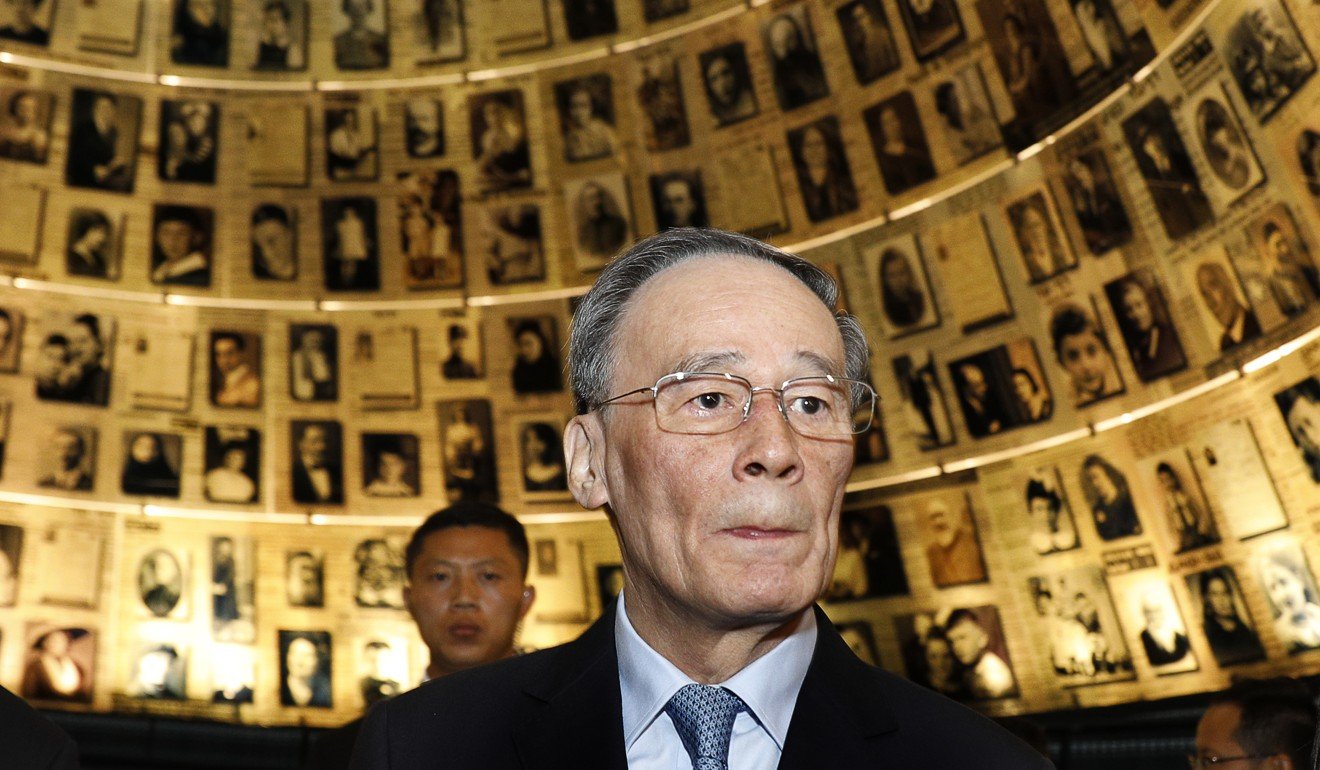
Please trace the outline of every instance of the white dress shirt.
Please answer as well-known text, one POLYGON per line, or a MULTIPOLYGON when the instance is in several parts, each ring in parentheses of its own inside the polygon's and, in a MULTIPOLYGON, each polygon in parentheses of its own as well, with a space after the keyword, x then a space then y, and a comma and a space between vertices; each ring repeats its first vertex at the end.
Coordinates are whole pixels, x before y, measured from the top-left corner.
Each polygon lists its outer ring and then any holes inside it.
MULTIPOLYGON (((814 611, 806 609, 801 626, 771 650, 726 681, 718 684, 737 694, 751 710, 739 713, 733 726, 728 763, 730 770, 773 770, 778 764, 799 692, 814 651, 817 633, 814 611)), ((615 636, 620 678, 624 740, 629 770, 692 770, 692 761, 664 707, 680 688, 694 681, 654 650, 636 632, 628 619, 624 599, 620 594, 615 622, 615 636)))

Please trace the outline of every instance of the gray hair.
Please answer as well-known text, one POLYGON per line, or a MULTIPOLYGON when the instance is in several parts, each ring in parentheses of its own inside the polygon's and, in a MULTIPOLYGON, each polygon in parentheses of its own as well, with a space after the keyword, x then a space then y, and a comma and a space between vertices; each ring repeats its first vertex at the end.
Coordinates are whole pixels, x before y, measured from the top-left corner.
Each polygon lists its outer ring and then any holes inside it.
MULTIPOLYGON (((828 274, 807 260, 746 236, 714 229, 674 228, 639 241, 612 261, 585 295, 574 315, 569 346, 570 379, 577 414, 584 414, 609 397, 610 381, 617 362, 615 336, 632 296, 651 278, 670 267, 694 258, 718 255, 731 255, 769 262, 783 269, 805 285, 833 312, 838 298, 838 286, 828 274)), ((845 352, 845 377, 866 380, 869 355, 865 334, 855 317, 839 310, 835 316, 845 352)))

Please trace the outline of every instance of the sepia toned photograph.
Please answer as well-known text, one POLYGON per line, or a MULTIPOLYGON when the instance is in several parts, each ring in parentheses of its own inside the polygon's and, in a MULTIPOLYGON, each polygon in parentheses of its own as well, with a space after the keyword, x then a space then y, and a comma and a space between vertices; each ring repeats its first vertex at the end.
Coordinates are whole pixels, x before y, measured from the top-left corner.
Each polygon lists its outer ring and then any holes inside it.
POLYGON ((883 76, 898 69, 901 63, 895 36, 881 0, 853 0, 840 6, 836 12, 842 35, 854 73, 860 85, 868 85, 883 76))
POLYGON ((408 645, 405 639, 374 636, 361 644, 358 653, 358 673, 357 686, 362 698, 364 708, 369 708, 379 702, 400 694, 408 683, 408 645))
POLYGON ((377 291, 380 287, 378 222, 376 199, 369 197, 328 198, 321 201, 324 284, 328 291, 377 291))
POLYGON ((290 205, 270 203, 262 203, 254 207, 250 220, 250 247, 252 276, 259 280, 291 281, 298 276, 297 220, 297 210, 290 205))
POLYGON ((329 324, 291 324, 289 328, 289 394, 297 402, 321 402, 337 400, 339 387, 339 349, 337 328, 329 324))
POLYGON ((54 96, 48 92, 25 88, 0 88, 0 158, 43 165, 48 160, 51 122, 55 104, 54 96))
POLYGON ((933 90, 935 104, 946 145, 952 152, 958 164, 963 165, 1001 146, 1004 141, 979 65, 971 64, 958 70, 947 79, 937 83, 933 90))
POLYGON ((1130 359, 1139 378, 1145 383, 1181 370, 1187 366, 1187 359, 1167 306, 1164 293, 1153 271, 1149 268, 1140 268, 1105 284, 1105 293, 1124 338, 1130 359))
POLYGON ((1039 189, 1008 204, 1004 211, 1031 283, 1039 283, 1076 267, 1078 263, 1062 229, 1057 210, 1052 197, 1047 189, 1039 189))
POLYGON ((334 62, 337 69, 354 71, 387 69, 390 63, 390 53, 388 32, 387 5, 383 0, 342 0, 342 3, 331 3, 334 62))
POLYGON ((1127 37, 1113 5, 1109 0, 1073 0, 1068 4, 1081 35, 1081 39, 1091 57, 1091 69, 1099 73, 1107 73, 1124 68, 1133 59, 1139 57, 1144 62, 1150 58, 1150 42, 1144 30, 1131 40, 1127 37))
POLYGON ((258 429, 241 426, 207 426, 205 434, 203 489, 206 499, 213 502, 236 503, 251 503, 260 499, 261 433, 258 429))
POLYGON ((546 274, 546 257, 543 242, 541 206, 534 203, 514 203, 506 205, 490 205, 485 208, 484 239, 482 261, 487 280, 494 286, 500 286, 545 280, 546 274))
POLYGON ((23 528, 16 525, 0 524, 0 607, 14 607, 18 597, 18 589, 22 566, 22 551, 24 536, 23 528))
POLYGON ((439 98, 421 97, 414 97, 403 103, 405 149, 409 157, 415 159, 428 159, 443 156, 446 150, 446 141, 443 103, 439 98))
POLYGON ((277 71, 303 71, 307 65, 307 53, 308 6, 305 0, 264 0, 260 9, 259 33, 252 63, 253 69, 277 71))
POLYGON ((232 20, 230 0, 174 0, 173 5, 171 32, 169 40, 171 61, 177 64, 197 65, 213 67, 227 67, 229 60, 230 30, 232 20))
POLYGON ((557 541, 550 539, 538 539, 533 542, 533 552, 535 560, 536 572, 538 576, 554 577, 559 575, 557 541))
POLYGON ((565 185, 565 201, 570 221, 570 231, 573 236, 575 264, 579 271, 588 272, 601 269, 633 239, 632 214, 628 196, 627 179, 618 172, 593 177, 569 180, 565 185))
POLYGON ((1053 415, 1053 397, 1031 339, 1025 338, 950 362, 949 367, 969 433, 975 437, 983 437, 1021 426, 1048 420, 1053 415))
POLYGON ((49 43, 56 0, 16 0, 7 4, 6 13, 0 20, 0 40, 8 40, 35 46, 47 47, 49 43))
POLYGON ((466 43, 465 0, 420 0, 416 4, 417 11, 413 14, 412 28, 416 30, 415 49, 418 53, 418 64, 427 65, 460 60, 467 56, 466 43))
POLYGON ((886 190, 891 195, 899 195, 935 178, 936 172, 923 126, 912 93, 903 91, 867 109, 862 113, 886 190))
POLYGON ((700 168, 650 175, 649 180, 657 231, 680 227, 708 227, 710 223, 707 212, 704 188, 700 168))
MULTIPOLYGON (((280 704, 287 707, 308 707, 329 709, 333 707, 333 694, 331 686, 332 660, 331 634, 325 631, 301 631, 279 630, 278 634, 280 669, 280 704)), ((355 2, 370 2, 370 0, 347 0, 346 5, 351 5, 355 2)))
POLYGON ((261 337, 260 333, 228 330, 211 331, 209 348, 211 355, 209 395, 211 404, 218 407, 256 408, 261 405, 262 398, 261 337))
POLYGON ((1073 113, 1069 109, 1077 95, 1077 87, 1053 18, 1044 0, 1021 0, 1012 4, 988 0, 977 0, 976 9, 1000 75, 1008 91, 1015 117, 1005 126, 1010 149, 1019 150, 1051 132, 1066 117, 1071 118, 1073 113))
POLYGON ((220 111, 217 103, 199 100, 163 100, 161 104, 157 157, 158 175, 163 181, 214 184, 216 180, 216 169, 219 150, 219 133, 220 111))
POLYGON ((1051 308, 1048 321, 1052 348, 1056 363, 1067 374, 1073 405, 1080 408, 1125 392, 1125 387, 1109 337, 1100 321, 1092 299, 1061 302, 1051 308))
POLYGON ((604 72, 554 83, 554 97, 559 116, 559 126, 564 148, 564 159, 569 162, 580 162, 610 157, 615 154, 618 141, 616 132, 614 103, 611 77, 604 72))
POLYGON ((1101 569, 1096 566, 1083 566, 1028 578, 1027 585, 1039 630, 1048 640, 1051 666, 1057 681, 1067 687, 1135 679, 1131 656, 1120 627, 1112 599, 1101 569))
MULTIPOLYGON (((864 432, 854 436, 853 451, 853 457, 854 467, 887 462, 890 458, 889 444, 882 411, 877 408, 873 412, 871 423, 864 432)), ((869 371, 864 378, 865 382, 874 389, 874 382, 869 371)))
POLYGON ((902 399, 901 405, 910 437, 919 450, 926 451, 954 444, 955 436, 949 413, 947 396, 939 380, 932 353, 928 349, 896 357, 893 361, 894 371, 902 399))
POLYGON ((1139 636, 1141 647, 1153 672, 1159 676, 1196 670, 1200 667, 1188 638, 1186 625, 1170 587, 1161 574, 1156 573, 1123 581, 1123 590, 1115 589, 1119 596, 1119 606, 1123 624, 1131 629, 1140 628, 1139 636))
POLYGON ((376 113, 373 108, 364 106, 326 108, 324 121, 327 176, 334 181, 375 181, 379 175, 379 139, 376 113))
POLYGON ((753 117, 760 111, 752 80, 743 43, 731 43, 699 53, 698 59, 710 113, 719 127, 731 125, 753 117))
POLYGON ((420 492, 420 453, 417 435, 405 433, 363 433, 361 437, 362 477, 362 492, 369 497, 417 497, 420 492))
POLYGON ((437 402, 446 493, 450 500, 472 500, 497 503, 498 497, 490 402, 483 399, 437 402))
POLYGON ((1260 337, 1263 332, 1258 316, 1249 303, 1239 277, 1225 247, 1220 244, 1213 244, 1179 265, 1188 284, 1195 287, 1200 320, 1208 335, 1221 353, 1260 337))
POLYGON ((405 580, 404 541, 394 538, 371 538, 359 542, 354 550, 353 559, 356 566, 354 596, 355 603, 357 607, 404 609, 403 591, 405 580))
POLYGON ((619 29, 615 6, 616 0, 562 0, 565 23, 569 40, 576 41, 617 33, 619 29))
POLYGON ((1018 686, 1008 653, 998 609, 992 605, 967 608, 942 609, 934 612, 899 615, 894 618, 894 627, 909 679, 950 698, 962 701, 985 701, 1018 696, 1018 686))
POLYGON ((881 328, 887 337, 894 338, 939 325, 940 315, 915 236, 908 235, 864 249, 862 253, 871 274, 877 278, 881 328))
POLYGON ((1136 160, 1148 192, 1154 203, 1167 237, 1171 240, 1177 240, 1210 223, 1213 219, 1212 209, 1166 102, 1157 96, 1123 122, 1122 127, 1129 148, 1136 160))
POLYGON ((646 149, 654 153, 690 145, 691 137, 686 102, 681 80, 678 58, 666 51, 650 52, 644 49, 637 59, 637 79, 636 96, 646 149))
POLYGON ((828 116, 788 132, 787 139, 804 205, 809 219, 813 222, 828 220, 857 210, 859 204, 857 191, 845 151, 837 116, 828 116))
POLYGON ((440 367, 443 378, 447 380, 470 380, 484 377, 484 370, 480 326, 473 318, 454 318, 446 321, 443 325, 445 329, 443 336, 447 346, 441 355, 440 367))
POLYGON ((923 548, 932 581, 937 588, 984 582, 988 579, 985 561, 974 516, 971 497, 967 492, 951 491, 927 496, 912 503, 916 521, 921 528, 923 548))
POLYGON ((1267 122, 1315 72, 1316 65, 1285 6, 1280 0, 1263 0, 1246 9, 1229 30, 1223 45, 1222 54, 1252 114, 1262 123, 1267 122))
POLYGON ((1085 456, 1079 468, 1077 479, 1091 513, 1097 533, 1102 540, 1109 541, 1142 534, 1143 528, 1137 512, 1132 489, 1126 475, 1102 455, 1093 453, 1085 456))
POLYGON ((1213 173, 1206 178, 1207 192, 1222 211, 1266 179, 1250 142, 1223 87, 1216 82, 1212 82, 1193 95, 1184 110, 1195 130, 1195 142, 1193 146, 1213 173))
POLYGON ((115 331, 115 319, 83 312, 77 314, 54 312, 43 318, 44 335, 39 348, 34 373, 36 395, 39 399, 106 406, 109 400, 115 331))
POLYGON ((52 429, 44 445, 37 483, 39 487, 64 491, 90 492, 94 487, 96 471, 97 428, 89 426, 63 425, 52 429))
POLYGON ((1194 611, 1199 608, 1201 628, 1218 665, 1222 667, 1264 659, 1265 655, 1255 624, 1249 611, 1240 584, 1232 567, 1222 566, 1186 576, 1186 582, 1194 611))
POLYGON ((463 260, 465 246, 458 173, 451 170, 427 170, 398 174, 399 190, 397 201, 399 215, 400 241, 405 261, 405 282, 409 289, 458 288, 463 286, 464 276, 463 260))
POLYGON ((74 88, 70 115, 70 130, 65 180, 69 186, 127 193, 134 192, 142 100, 138 97, 96 90, 74 88))
POLYGON ((75 207, 70 211, 65 254, 66 273, 71 276, 109 280, 119 279, 122 247, 125 227, 125 217, 120 213, 97 208, 75 207))
POLYGON ((1103 150, 1097 146, 1089 146, 1071 153, 1063 161, 1064 170, 1063 181, 1068 193, 1072 211, 1090 254, 1098 257, 1129 242, 1134 234, 1132 224, 1114 181, 1112 172, 1103 150))
POLYGON ((1266 285, 1269 295, 1283 315, 1290 317, 1300 314, 1315 303, 1320 295, 1320 274, 1315 261, 1299 231, 1291 211, 1286 203, 1278 202, 1267 209, 1247 225, 1246 232, 1259 264, 1260 278, 1266 285))
POLYGON ((149 432, 125 432, 123 439, 123 461, 121 475, 121 490, 126 495, 160 497, 178 499, 180 490, 180 477, 183 449, 183 438, 180 434, 149 432))
POLYGON ((18 371, 26 316, 22 310, 14 307, 0 307, 0 372, 7 373, 14 373, 18 371))
POLYGON ((806 4, 799 4, 767 18, 761 25, 762 44, 767 53, 772 77, 779 106, 782 111, 793 110, 827 96, 829 89, 806 4))
POLYGON ((187 592, 190 588, 188 571, 189 561, 186 553, 173 551, 167 548, 153 548, 143 553, 137 562, 136 577, 137 595, 141 602, 138 614, 147 617, 182 619, 188 617, 189 605, 187 592))
POLYGON ((291 607, 305 607, 318 608, 324 606, 324 554, 318 550, 290 550, 285 553, 286 570, 285 581, 287 603, 291 607))
POLYGON ((861 509, 844 511, 840 517, 840 540, 839 551, 831 581, 823 597, 827 601, 842 601, 909 594, 909 585, 902 558, 892 511, 888 505, 881 504, 861 509))
POLYGON ((27 647, 23 662, 22 680, 18 693, 28 700, 79 703, 91 703, 96 674, 97 638, 95 631, 84 627, 64 627, 43 623, 27 623, 27 647))
POLYGON ((126 692, 130 697, 142 699, 165 700, 184 700, 186 696, 186 676, 189 650, 187 645, 178 642, 143 639, 137 644, 126 692))
POLYGON ((1315 376, 1311 376, 1275 394, 1274 399, 1294 444, 1300 453, 1300 458, 1313 482, 1320 485, 1320 380, 1315 376))
POLYGON ((342 426, 336 421, 292 420, 290 424, 290 449, 291 495, 294 502, 312 504, 342 504, 344 500, 343 453, 342 426))
POLYGON ((677 16, 690 10, 690 0, 642 0, 643 16, 646 22, 652 23, 677 16))
POLYGON ((152 220, 151 281, 155 284, 165 286, 178 286, 209 287, 211 283, 215 211, 206 207, 165 204, 154 204, 152 220))
POLYGON ((478 173, 478 186, 484 194, 502 191, 532 187, 532 171, 523 94, 520 90, 513 89, 468 96, 469 125, 473 156, 478 173))
POLYGON ((1054 466, 1041 466, 1031 470, 1025 477, 1024 494, 1026 518, 1030 523, 1029 539, 1034 551, 1041 556, 1076 549, 1080 544, 1073 512, 1066 495, 1058 469, 1054 466))
POLYGON ((247 537, 226 536, 211 536, 210 549, 212 624, 212 637, 215 641, 249 643, 255 642, 255 591, 256 555, 254 539, 247 537))
POLYGON ((1272 614, 1275 636, 1290 655, 1320 648, 1320 598, 1315 579, 1302 549, 1294 540, 1282 540, 1258 550, 1252 556, 1253 569, 1258 583, 1265 594, 1272 614))
POLYGON ((563 389, 562 366, 558 353, 560 349, 556 319, 551 315, 509 318, 507 322, 515 358, 511 376, 514 393, 525 394, 558 392, 563 389))
POLYGON ((918 61, 926 61, 937 56, 965 39, 965 33, 958 5, 954 0, 899 0, 897 4, 914 53, 918 61))
POLYGON ((519 456, 523 493, 530 499, 553 499, 565 497, 568 490, 561 426, 564 421, 557 417, 544 419, 533 419, 516 422, 514 426, 520 452, 519 456))
POLYGON ((1222 538, 1208 499, 1186 449, 1179 447, 1142 460, 1138 468, 1142 484, 1147 488, 1150 497, 1157 501, 1174 554, 1178 555, 1221 543, 1222 538))

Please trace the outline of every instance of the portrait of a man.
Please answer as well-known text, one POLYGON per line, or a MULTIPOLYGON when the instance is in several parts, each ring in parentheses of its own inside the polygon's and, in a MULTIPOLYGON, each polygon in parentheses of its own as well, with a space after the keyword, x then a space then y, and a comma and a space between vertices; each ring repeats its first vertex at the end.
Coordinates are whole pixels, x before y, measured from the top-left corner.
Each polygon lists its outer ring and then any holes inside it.
POLYGON ((1292 441, 1297 447, 1312 482, 1320 485, 1320 379, 1311 376, 1275 394, 1274 398, 1292 441))
POLYGON ((853 0, 840 6, 836 12, 844 41, 857 80, 860 85, 867 85, 898 68, 901 64, 898 49, 889 20, 882 3, 877 0, 853 0))
POLYGON ((94 487, 96 468, 96 429, 88 426, 59 426, 51 432, 46 450, 47 459, 44 464, 44 470, 37 483, 40 487, 64 491, 91 491, 94 487))
POLYGON ((482 376, 482 360, 479 329, 475 323, 453 321, 447 324, 444 337, 448 345, 441 362, 441 374, 447 380, 465 380, 476 379, 482 376))
POLYGON ((1253 5, 1242 14, 1229 30, 1222 52, 1230 70, 1252 114, 1263 123, 1267 122, 1315 72, 1316 66, 1284 4, 1278 0, 1268 0, 1253 5))
POLYGON ((569 162, 579 162, 604 158, 615 155, 617 142, 611 77, 604 72, 560 82, 554 85, 555 100, 560 118, 560 132, 564 148, 564 159, 569 162))
POLYGON ((709 225, 701 169, 693 169, 652 175, 649 179, 657 228, 662 231, 667 229, 681 227, 705 227, 709 225))
POLYGON ((1256 314, 1249 304, 1227 256, 1223 251, 1215 249, 1208 252, 1203 252, 1201 258, 1184 263, 1183 267, 1196 286, 1204 319, 1209 330, 1215 335, 1218 350, 1223 353, 1236 346, 1259 338, 1263 332, 1256 314))
POLYGON ((627 182, 621 174, 614 174, 569 181, 565 186, 565 198, 569 211, 575 247, 576 264, 580 271, 598 270, 632 238, 631 214, 627 194, 627 182))
POLYGON ((1167 584, 1151 582, 1144 585, 1144 589, 1128 599, 1136 605, 1136 613, 1140 619, 1141 631, 1139 635, 1143 650, 1153 670, 1158 674, 1195 670, 1198 665, 1186 633, 1186 628, 1167 584))
MULTIPOLYGON (((363 644, 360 651, 358 688, 361 693, 364 706, 368 708, 383 700, 393 697, 404 690, 400 680, 406 672, 406 648, 396 649, 388 640, 373 638, 363 644)), ((397 643, 401 640, 393 640, 397 643)))
POLYGON ((972 508, 971 498, 966 494, 949 493, 918 500, 913 504, 919 524, 923 532, 924 549, 932 582, 939 588, 986 581, 987 572, 972 508))
POLYGON ((177 64, 199 65, 213 67, 226 67, 229 61, 230 25, 231 16, 230 0, 174 0, 170 41, 171 60, 177 64))
POLYGON ((1124 339, 1137 376, 1145 383, 1183 369, 1188 364, 1182 345, 1169 313, 1163 292, 1151 268, 1140 268, 1105 284, 1105 292, 1124 339))
POLYGON ((531 157, 529 147, 523 94, 518 89, 505 90, 468 96, 469 123, 473 157, 478 171, 479 187, 487 193, 531 187, 532 183, 531 157))
POLYGON ((287 604, 291 607, 324 607, 323 555, 320 551, 308 550, 287 551, 285 559, 286 563, 285 583, 287 604))
POLYGON ((678 59, 671 54, 648 52, 644 48, 638 59, 638 84, 636 93, 646 146, 649 151, 664 151, 690 145, 691 138, 685 98, 680 77, 678 59))
POLYGON ((291 484, 292 499, 297 503, 320 504, 342 504, 344 500, 342 457, 342 428, 337 421, 325 421, 293 420, 290 426, 291 448, 290 464, 292 477, 291 484))
POLYGON ((152 270, 150 276, 153 283, 166 286, 209 287, 211 282, 214 212, 211 208, 157 203, 153 210, 152 270))
POLYGON ((698 59, 708 104, 717 126, 728 126, 755 116, 760 111, 753 86, 743 43, 732 43, 700 53, 698 59))
POLYGON ((216 330, 210 336, 211 365, 210 370, 210 399, 212 404, 219 407, 257 408, 260 404, 262 391, 261 376, 261 336, 256 333, 222 330, 216 330))
POLYGON ((166 642, 146 642, 140 649, 134 663, 127 694, 135 698, 165 700, 183 700, 186 696, 187 646, 166 642))
POLYGON ((1165 233, 1170 240, 1180 239, 1212 221, 1213 215, 1210 205, 1166 102, 1157 96, 1122 123, 1124 135, 1160 217, 1165 233))
POLYGON ((164 100, 161 106, 159 140, 157 155, 158 175, 164 181, 215 184, 217 160, 219 153, 219 134, 220 110, 217 103, 199 100, 164 100))
POLYGON ((416 97, 404 102, 405 148, 409 157, 417 159, 432 158, 444 155, 446 146, 445 140, 443 103, 438 98, 416 97))
POLYGON ((891 195, 899 195, 934 178, 936 173, 923 127, 911 92, 904 91, 862 111, 886 190, 891 195))
POLYGON ((389 39, 386 30, 388 26, 386 3, 382 0, 341 0, 329 4, 335 12, 333 46, 335 66, 342 70, 378 70, 388 68, 390 61, 389 39))
POLYGON ((297 277, 298 269, 297 238, 297 210, 284 204, 265 203, 256 205, 252 213, 250 226, 251 267, 253 277, 259 280, 290 281, 297 277))
POLYGON ((74 88, 71 112, 71 122, 66 169, 66 183, 71 186, 127 193, 134 192, 140 116, 143 102, 137 97, 96 90, 74 88))
POLYGON ((1109 164, 1102 149, 1093 146, 1077 151, 1066 158, 1064 180, 1071 204, 1071 210, 1082 233, 1084 242, 1092 255, 1100 256, 1130 241, 1133 234, 1132 224, 1115 184, 1109 164))
POLYGON ((781 110, 790 111, 829 95, 829 88, 805 5, 801 5, 769 17, 762 25, 761 33, 768 56, 777 98, 781 110))

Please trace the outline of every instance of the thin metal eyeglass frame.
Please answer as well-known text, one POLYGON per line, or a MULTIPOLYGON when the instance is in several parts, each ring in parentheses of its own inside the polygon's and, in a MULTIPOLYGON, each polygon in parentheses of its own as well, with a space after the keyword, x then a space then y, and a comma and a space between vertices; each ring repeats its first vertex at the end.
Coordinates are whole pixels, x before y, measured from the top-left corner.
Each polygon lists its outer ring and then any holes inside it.
POLYGON ((755 395, 759 392, 770 392, 776 395, 775 404, 781 416, 794 432, 809 438, 829 438, 820 436, 812 436, 802 433, 785 412, 784 391, 794 383, 806 380, 826 380, 830 382, 862 387, 871 393, 871 406, 865 425, 857 430, 850 430, 847 435, 858 435, 866 433, 872 426, 879 396, 869 384, 860 380, 824 375, 793 378, 786 380, 777 388, 766 386, 754 386, 747 378, 723 372, 698 371, 692 372, 678 371, 659 377, 654 385, 635 389, 606 399, 595 405, 597 409, 632 395, 643 393, 651 393, 653 409, 657 401, 659 389, 668 380, 681 381, 688 377, 707 376, 742 382, 748 387, 749 393, 742 407, 742 416, 738 423, 725 430, 694 435, 717 435, 735 430, 748 419, 755 395))
POLYGON ((1251 755, 1219 756, 1201 757, 1194 754, 1188 754, 1187 759, 1191 770, 1204 770, 1204 768, 1213 768, 1231 762, 1248 760, 1268 759, 1276 754, 1262 755, 1251 755))

